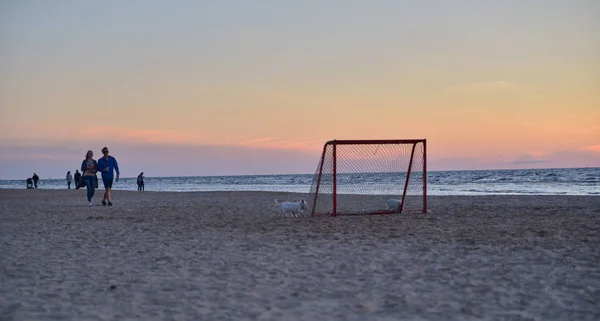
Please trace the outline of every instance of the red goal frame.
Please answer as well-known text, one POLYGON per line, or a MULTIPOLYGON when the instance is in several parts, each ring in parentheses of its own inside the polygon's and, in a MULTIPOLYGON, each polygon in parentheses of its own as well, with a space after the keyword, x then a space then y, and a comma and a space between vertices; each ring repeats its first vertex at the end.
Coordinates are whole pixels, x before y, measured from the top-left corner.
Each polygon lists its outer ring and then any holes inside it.
POLYGON ((331 216, 346 215, 369 214, 388 214, 403 213, 409 183, 413 169, 415 157, 415 150, 418 145, 422 144, 422 156, 418 155, 422 164, 422 181, 423 190, 422 192, 423 200, 421 213, 427 213, 427 166, 426 139, 386 139, 382 140, 332 140, 325 143, 323 149, 317 171, 313 180, 313 184, 309 198, 313 198, 311 204, 311 216, 316 216, 324 214, 315 212, 319 198, 319 190, 321 186, 324 165, 326 161, 325 157, 329 148, 332 155, 330 167, 332 168, 332 196, 333 208, 332 212, 325 214, 331 216), (404 181, 399 209, 395 211, 383 210, 374 210, 366 212, 347 212, 338 209, 338 156, 337 154, 338 146, 361 145, 395 145, 412 145, 408 162, 408 167, 404 181))

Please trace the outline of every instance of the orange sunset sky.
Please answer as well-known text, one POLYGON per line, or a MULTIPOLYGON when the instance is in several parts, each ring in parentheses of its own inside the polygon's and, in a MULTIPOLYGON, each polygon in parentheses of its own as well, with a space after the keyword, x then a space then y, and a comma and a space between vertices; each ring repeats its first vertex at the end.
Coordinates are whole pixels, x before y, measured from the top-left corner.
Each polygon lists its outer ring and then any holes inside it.
POLYGON ((143 170, 147 176, 170 176, 314 173, 323 144, 330 139, 427 139, 429 170, 579 167, 600 167, 600 1, 586 0, 463 1, 459 0, 421 1, 338 1, 152 1, 71 1, 0 1, 0 179, 23 179, 35 172, 43 178, 62 178, 68 169, 74 173, 89 148, 99 157, 101 148, 107 145, 120 164, 123 177, 133 177, 143 170))

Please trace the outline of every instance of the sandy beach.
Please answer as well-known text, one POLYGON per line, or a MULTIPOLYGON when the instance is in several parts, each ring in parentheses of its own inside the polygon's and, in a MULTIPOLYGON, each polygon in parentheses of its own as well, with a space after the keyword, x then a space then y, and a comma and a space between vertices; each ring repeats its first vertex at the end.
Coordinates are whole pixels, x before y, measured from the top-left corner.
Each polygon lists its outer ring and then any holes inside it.
MULTIPOLYGON (((274 199, 291 200, 302 198, 300 194, 257 192, 113 192, 114 207, 87 206, 84 190, 0 190, 0 320, 477 320, 600 320, 600 196, 535 196, 429 197, 430 214, 346 217, 278 218, 274 199)), ((102 190, 98 190, 94 202, 99 203, 102 190)))

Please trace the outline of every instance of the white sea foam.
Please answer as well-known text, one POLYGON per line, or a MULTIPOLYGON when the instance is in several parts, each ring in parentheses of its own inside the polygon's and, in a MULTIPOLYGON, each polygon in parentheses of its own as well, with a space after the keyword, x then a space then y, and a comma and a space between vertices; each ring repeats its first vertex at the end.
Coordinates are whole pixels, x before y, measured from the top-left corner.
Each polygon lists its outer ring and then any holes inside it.
MULTIPOLYGON (((574 169, 544 169, 510 170, 452 171, 430 171, 427 176, 427 191, 429 195, 600 195, 600 168, 576 168, 574 169)), ((309 193, 314 174, 291 174, 287 175, 206 176, 184 177, 145 177, 145 191, 171 191, 180 192, 203 191, 261 191, 309 193)), ((337 178, 340 183, 353 183, 341 187, 339 192, 343 194, 395 194, 399 181, 403 182, 404 177, 385 173, 340 173, 337 178), (352 187, 360 184, 367 186, 358 190, 352 187)), ((42 179, 38 185, 43 189, 66 189, 66 182, 62 179, 42 179)), ((112 187, 116 190, 137 190, 136 178, 123 178, 112 187)), ((0 180, 0 188, 21 189, 26 187, 25 178, 21 180, 0 180)), ((412 180, 421 180, 418 172, 412 180)))

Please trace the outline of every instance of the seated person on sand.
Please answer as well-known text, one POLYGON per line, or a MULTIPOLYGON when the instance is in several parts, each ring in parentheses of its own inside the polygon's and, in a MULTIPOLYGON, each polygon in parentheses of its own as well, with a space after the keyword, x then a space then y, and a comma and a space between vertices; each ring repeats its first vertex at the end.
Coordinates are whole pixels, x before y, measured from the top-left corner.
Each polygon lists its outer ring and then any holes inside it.
POLYGON ((32 189, 34 188, 33 183, 33 182, 32 178, 27 178, 26 182, 27 184, 27 189, 32 189))

